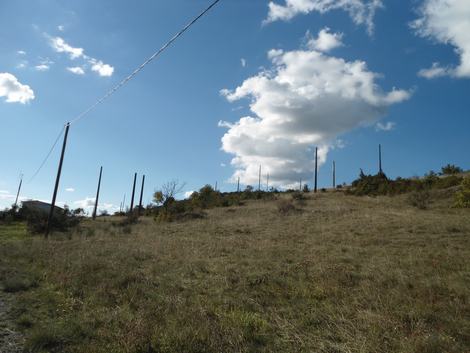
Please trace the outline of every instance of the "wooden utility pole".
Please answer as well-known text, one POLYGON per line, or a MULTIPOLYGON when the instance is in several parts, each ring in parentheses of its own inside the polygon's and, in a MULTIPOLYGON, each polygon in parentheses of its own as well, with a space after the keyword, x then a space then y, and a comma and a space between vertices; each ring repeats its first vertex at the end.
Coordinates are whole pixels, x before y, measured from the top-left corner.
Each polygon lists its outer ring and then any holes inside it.
POLYGON ((318 182, 318 147, 316 147, 315 150, 315 169, 314 186, 314 190, 315 194, 317 192, 318 182))
POLYGON ((269 192, 269 176, 270 176, 268 172, 267 174, 267 192, 269 192))
POLYGON ((302 191, 302 179, 300 179, 299 182, 299 191, 302 191))
POLYGON ((258 191, 261 191, 261 164, 259 167, 259 186, 258 191))
POLYGON ((383 174, 382 163, 382 153, 381 144, 379 144, 379 174, 383 174))
POLYGON ((65 128, 65 132, 62 149, 59 163, 57 175, 52 199, 51 206, 49 213, 47 225, 46 227, 45 238, 48 238, 50 231, 53 215, 55 208, 56 199, 62 170, 63 163, 66 147, 67 141, 70 125, 70 123, 67 123, 65 128))
POLYGON ((103 168, 101 165, 100 171, 98 184, 96 198, 95 200, 95 204, 93 212, 92 219, 94 220, 96 219, 97 211, 99 200, 100 191, 102 174, 103 168))
POLYGON ((125 214, 126 210, 125 204, 126 198, 126 194, 124 194, 122 205, 122 210, 125 214))
POLYGON ((21 190, 23 178, 23 174, 21 174, 20 177, 20 181, 17 193, 16 198, 14 205, 14 206, 15 212, 17 207, 20 191, 21 191, 21 190))
POLYGON ((142 203, 143 197, 144 188, 145 180, 145 175, 143 175, 142 182, 140 198, 139 207, 139 215, 140 217, 141 213, 143 207, 142 203))
POLYGON ((134 210, 134 205, 135 189, 136 185, 137 173, 135 173, 134 177, 132 193, 131 201, 130 212, 132 214, 134 210))
POLYGON ((241 192, 240 191, 240 177, 238 177, 237 186, 237 193, 241 192))
POLYGON ((216 180, 215 185, 214 191, 216 191, 217 193, 218 183, 216 180))
POLYGON ((333 189, 337 188, 336 187, 336 164, 334 160, 333 162, 333 189))

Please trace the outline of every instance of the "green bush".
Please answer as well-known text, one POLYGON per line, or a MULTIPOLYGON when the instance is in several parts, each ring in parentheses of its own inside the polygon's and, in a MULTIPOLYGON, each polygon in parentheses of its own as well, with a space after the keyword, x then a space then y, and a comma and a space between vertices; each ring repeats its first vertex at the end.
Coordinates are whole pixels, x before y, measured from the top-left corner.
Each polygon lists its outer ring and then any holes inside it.
POLYGON ((458 191, 455 196, 455 206, 459 208, 470 208, 470 177, 466 177, 463 181, 461 185, 461 190, 458 191))
MULTIPOLYGON (((29 232, 35 234, 43 233, 46 231, 48 220, 48 213, 41 210, 23 207, 19 212, 22 219, 26 221, 27 227, 29 232)), ((63 209, 55 211, 51 220, 50 231, 56 231, 65 232, 72 228, 77 226, 80 222, 82 217, 76 216, 66 207, 63 209)))
POLYGON ((448 164, 447 165, 441 168, 442 175, 451 175, 458 174, 463 172, 462 168, 459 167, 454 165, 448 164))
POLYGON ((418 191, 415 191, 410 194, 408 198, 408 202, 413 206, 419 209, 424 210, 428 208, 431 200, 430 194, 428 190, 422 190, 418 191))

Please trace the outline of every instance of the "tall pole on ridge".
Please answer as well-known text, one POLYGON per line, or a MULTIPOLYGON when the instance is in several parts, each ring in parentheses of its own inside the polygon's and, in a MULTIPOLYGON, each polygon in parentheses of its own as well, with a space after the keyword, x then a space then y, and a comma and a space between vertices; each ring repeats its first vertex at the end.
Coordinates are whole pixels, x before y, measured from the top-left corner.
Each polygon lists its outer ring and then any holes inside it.
POLYGON ((136 184, 137 174, 136 172, 134 176, 133 187, 131 200, 131 204, 130 209, 131 214, 133 213, 134 205, 135 190, 136 184))
POLYGON ((317 192, 318 182, 318 147, 316 147, 315 150, 315 171, 314 186, 314 190, 315 194, 317 192))
POLYGON ((70 123, 67 123, 65 129, 65 133, 63 143, 60 160, 59 163, 57 175, 55 184, 51 206, 49 213, 47 225, 45 234, 45 238, 48 238, 48 236, 50 232, 51 224, 55 207, 56 200, 62 169, 65 152, 66 148, 68 135, 70 126, 70 123))
POLYGON ((99 196, 100 192, 101 182, 103 168, 102 165, 100 169, 99 180, 97 190, 96 198, 95 200, 95 204, 93 212, 92 219, 94 220, 96 219, 98 204, 99 200, 99 196))
POLYGON ((336 187, 336 164, 334 160, 333 162, 333 189, 337 188, 336 187))
POLYGON ((240 177, 238 177, 237 186, 237 193, 241 192, 240 191, 240 177))
POLYGON ((382 151, 381 144, 379 144, 379 174, 383 174, 382 165, 382 151))
POLYGON ((261 191, 261 164, 259 167, 259 186, 258 191, 261 191))
POLYGON ((141 211, 143 207, 142 206, 143 195, 144 189, 145 179, 145 175, 143 175, 142 182, 140 198, 139 207, 139 215, 141 215, 141 211))

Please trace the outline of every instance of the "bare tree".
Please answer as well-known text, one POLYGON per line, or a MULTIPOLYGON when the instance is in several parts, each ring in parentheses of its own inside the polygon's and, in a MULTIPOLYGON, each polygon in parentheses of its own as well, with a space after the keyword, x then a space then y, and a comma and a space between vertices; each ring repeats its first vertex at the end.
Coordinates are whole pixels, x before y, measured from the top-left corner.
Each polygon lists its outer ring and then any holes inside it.
POLYGON ((185 183, 181 183, 177 180, 172 180, 162 185, 161 189, 154 193, 153 201, 158 204, 165 206, 170 202, 174 201, 176 196, 182 192, 186 184, 185 183))

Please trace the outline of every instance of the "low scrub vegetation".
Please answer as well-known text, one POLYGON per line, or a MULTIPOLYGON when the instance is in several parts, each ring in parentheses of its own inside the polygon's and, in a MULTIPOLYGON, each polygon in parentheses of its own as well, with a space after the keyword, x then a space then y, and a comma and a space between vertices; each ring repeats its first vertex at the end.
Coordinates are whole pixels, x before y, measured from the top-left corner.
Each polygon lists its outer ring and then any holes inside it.
POLYGON ((456 193, 455 198, 455 207, 462 208, 470 208, 470 177, 466 177, 463 182, 461 186, 461 189, 456 193))
MULTIPOLYGON (((372 196, 387 195, 392 196, 407 193, 412 193, 421 192, 423 196, 425 191, 447 189, 460 186, 464 179, 462 176, 454 175, 454 173, 450 173, 440 176, 433 172, 428 173, 424 178, 398 178, 394 180, 388 178, 383 172, 375 175, 365 175, 361 169, 360 177, 351 184, 352 188, 347 191, 349 194, 359 196, 372 196)), ((442 170, 447 169, 445 166, 442 170)))

